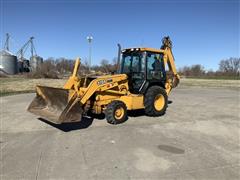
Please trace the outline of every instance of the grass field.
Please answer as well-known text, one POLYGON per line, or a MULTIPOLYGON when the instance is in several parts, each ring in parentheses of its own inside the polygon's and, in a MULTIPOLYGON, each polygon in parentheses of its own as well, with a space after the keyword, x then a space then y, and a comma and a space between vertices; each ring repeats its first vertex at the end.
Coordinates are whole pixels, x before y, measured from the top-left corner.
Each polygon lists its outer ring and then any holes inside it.
MULTIPOLYGON (((35 88, 36 85, 40 85, 56 87, 63 87, 64 83, 68 80, 66 79, 29 79, 21 77, 12 77, 10 78, 0 78, 0 96, 3 96, 16 94, 23 93, 34 92, 35 88)), ((233 88, 240 89, 240 80, 228 80, 200 79, 186 79, 186 78, 180 80, 180 87, 206 87, 227 88, 233 88)))
POLYGON ((0 78, 0 96, 10 95, 22 93, 34 92, 36 85, 41 85, 55 87, 63 87, 64 83, 68 80, 64 79, 34 79, 18 78, 14 77, 12 78, 0 78))
POLYGON ((240 89, 240 80, 236 80, 220 79, 197 79, 189 78, 185 78, 180 80, 180 86, 184 86, 201 87, 208 87, 225 88, 233 88, 240 89))

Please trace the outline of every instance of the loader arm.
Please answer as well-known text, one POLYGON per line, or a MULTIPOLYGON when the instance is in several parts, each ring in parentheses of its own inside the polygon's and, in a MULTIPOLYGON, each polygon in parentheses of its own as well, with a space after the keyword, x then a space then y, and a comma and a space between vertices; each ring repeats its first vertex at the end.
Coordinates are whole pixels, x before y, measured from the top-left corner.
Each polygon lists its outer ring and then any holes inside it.
POLYGON ((79 83, 80 85, 80 80, 77 75, 80 65, 80 58, 77 58, 75 62, 74 69, 72 75, 65 84, 64 87, 64 89, 73 89, 77 91, 78 89, 79 83))
POLYGON ((85 104, 95 92, 100 91, 106 91, 115 87, 119 86, 119 82, 126 80, 127 80, 127 75, 123 74, 117 74, 119 75, 108 76, 104 76, 96 79, 92 81, 84 91, 80 98, 80 102, 81 104, 85 104))

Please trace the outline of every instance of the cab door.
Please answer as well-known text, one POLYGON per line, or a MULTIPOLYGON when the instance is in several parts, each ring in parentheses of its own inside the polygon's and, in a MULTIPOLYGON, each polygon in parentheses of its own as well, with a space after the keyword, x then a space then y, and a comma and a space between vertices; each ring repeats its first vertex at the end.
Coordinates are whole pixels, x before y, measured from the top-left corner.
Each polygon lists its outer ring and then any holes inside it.
POLYGON ((164 85, 166 81, 166 73, 164 65, 163 56, 163 54, 159 53, 147 52, 146 64, 146 68, 147 80, 151 85, 151 83, 158 84, 158 83, 164 85))
POLYGON ((128 76, 130 92, 138 94, 139 92, 139 90, 143 84, 146 78, 145 73, 145 56, 142 52, 138 52, 134 51, 135 52, 131 52, 124 54, 123 55, 122 64, 122 68, 121 73, 127 74, 128 76))

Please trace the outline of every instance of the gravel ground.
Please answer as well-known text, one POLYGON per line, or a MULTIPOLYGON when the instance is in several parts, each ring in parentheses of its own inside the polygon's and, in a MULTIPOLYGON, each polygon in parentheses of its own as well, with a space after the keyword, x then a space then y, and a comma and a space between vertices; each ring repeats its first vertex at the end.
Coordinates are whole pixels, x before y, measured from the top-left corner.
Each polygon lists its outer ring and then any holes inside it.
POLYGON ((168 106, 167 112, 164 116, 154 118, 146 116, 140 111, 130 113, 129 120, 122 124, 116 126, 108 124, 104 119, 96 119, 86 118, 80 123, 61 126, 54 126, 38 119, 38 117, 27 112, 26 109, 35 94, 25 94, 1 97, 1 131, 0 146, 1 150, 0 169, 0 179, 105 179, 211 179, 240 179, 240 136, 239 132, 240 124, 240 96, 239 91, 233 88, 189 88, 181 86, 173 90, 169 100, 173 101, 168 106))

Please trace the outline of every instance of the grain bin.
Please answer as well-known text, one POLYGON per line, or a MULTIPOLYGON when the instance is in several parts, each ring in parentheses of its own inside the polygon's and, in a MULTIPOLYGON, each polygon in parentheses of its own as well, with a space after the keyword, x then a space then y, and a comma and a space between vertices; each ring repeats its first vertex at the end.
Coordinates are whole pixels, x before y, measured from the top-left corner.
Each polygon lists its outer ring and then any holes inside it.
POLYGON ((16 74, 18 72, 18 68, 17 57, 15 56, 10 52, 6 50, 2 50, 1 52, 0 50, 0 67, 1 71, 2 71, 7 74, 16 74))
POLYGON ((30 59, 30 66, 32 71, 34 71, 40 68, 42 63, 43 63, 43 58, 39 56, 35 55, 37 56, 32 56, 30 59))

